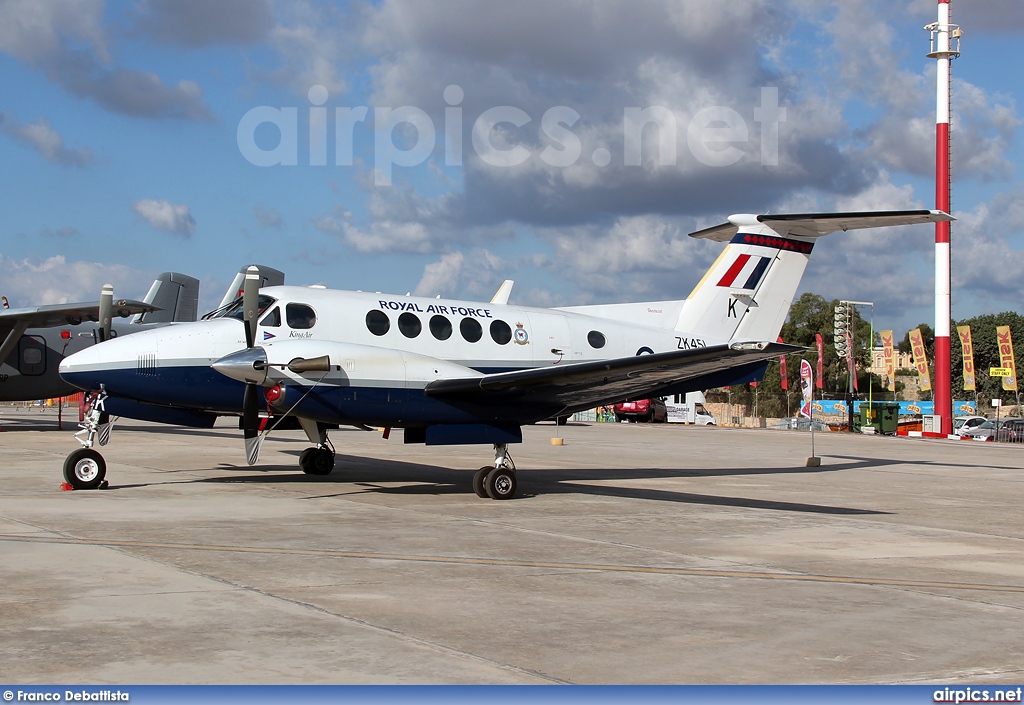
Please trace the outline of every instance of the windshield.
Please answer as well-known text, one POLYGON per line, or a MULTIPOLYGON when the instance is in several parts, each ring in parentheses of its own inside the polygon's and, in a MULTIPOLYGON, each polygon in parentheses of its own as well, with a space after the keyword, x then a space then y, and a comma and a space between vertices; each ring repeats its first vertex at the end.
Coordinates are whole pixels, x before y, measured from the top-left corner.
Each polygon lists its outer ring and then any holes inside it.
MULTIPOLYGON (((233 318, 237 320, 243 320, 244 314, 243 298, 240 297, 218 309, 204 315, 201 320, 209 320, 217 318, 233 318)), ((266 295, 260 294, 258 304, 257 318, 262 315, 267 308, 276 302, 276 299, 266 295)))
POLYGON ((984 429, 991 429, 996 428, 996 423, 991 420, 987 420, 977 428, 984 429))

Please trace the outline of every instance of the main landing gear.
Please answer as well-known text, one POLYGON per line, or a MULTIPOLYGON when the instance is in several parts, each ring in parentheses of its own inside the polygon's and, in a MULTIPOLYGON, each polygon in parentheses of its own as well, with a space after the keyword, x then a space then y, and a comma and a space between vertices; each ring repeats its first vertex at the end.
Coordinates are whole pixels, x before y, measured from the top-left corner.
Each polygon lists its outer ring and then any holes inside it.
POLYGON ((329 447, 319 446, 307 448, 299 455, 299 464, 300 468, 305 474, 314 475, 328 475, 333 471, 335 463, 335 452, 329 447))
POLYGON ((329 440, 326 428, 320 428, 316 422, 308 419, 299 418, 300 424, 310 441, 317 445, 306 449, 299 455, 299 466, 304 474, 323 476, 329 474, 333 471, 335 463, 335 449, 329 440))
POLYGON ((512 498, 516 495, 517 485, 514 462, 508 453, 506 444, 494 444, 495 460, 493 465, 480 468, 475 474, 473 480, 473 489, 478 497, 499 500, 512 498))
POLYGON ((105 479, 106 465, 102 455, 92 447, 97 441, 100 446, 106 445, 109 440, 112 423, 104 408, 104 402, 107 397, 106 393, 101 391, 95 399, 80 426, 81 430, 73 436, 84 446, 69 454, 64 462, 63 471, 66 482, 75 490, 96 489, 106 487, 107 483, 105 479))

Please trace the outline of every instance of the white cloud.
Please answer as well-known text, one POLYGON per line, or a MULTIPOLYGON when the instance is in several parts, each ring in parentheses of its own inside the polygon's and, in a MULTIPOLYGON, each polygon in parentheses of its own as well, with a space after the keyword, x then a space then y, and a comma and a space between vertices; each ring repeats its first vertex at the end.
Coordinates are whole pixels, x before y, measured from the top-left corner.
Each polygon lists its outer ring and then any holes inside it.
POLYGON ((481 300, 489 300, 503 280, 508 277, 509 263, 485 249, 475 248, 464 251, 456 251, 443 254, 438 261, 427 264, 424 268, 422 277, 414 292, 417 296, 458 296, 481 300))
POLYGON ((192 235, 195 230, 196 223, 187 205, 174 205, 165 200, 143 199, 133 204, 132 210, 156 229, 187 237, 192 235))
POLYGON ((91 99, 107 110, 140 117, 206 120, 211 116, 203 102, 202 89, 193 81, 182 80, 175 85, 165 85, 157 74, 120 67, 112 61, 103 27, 104 4, 102 0, 54 0, 50 3, 31 0, 7 0, 0 4, 0 50, 27 65, 42 70, 50 80, 74 95, 91 99))
POLYGON ((71 150, 65 146, 63 137, 51 127, 48 121, 42 116, 34 123, 21 123, 6 113, 0 113, 0 130, 17 141, 27 144, 38 152, 49 162, 66 166, 87 166, 93 161, 92 151, 86 147, 71 150))
POLYGON ((347 83, 342 76, 340 69, 353 52, 350 43, 357 42, 358 30, 352 25, 358 25, 358 18, 348 14, 343 9, 330 5, 322 5, 306 0, 296 0, 276 6, 277 24, 270 30, 269 38, 281 61, 281 66, 270 74, 271 79, 305 98, 311 86, 322 85, 336 98, 347 90, 347 83))
POLYGON ((261 204, 256 204, 253 209, 255 216, 262 227, 266 229, 271 229, 282 230, 283 224, 283 219, 279 211, 271 207, 265 206, 261 204))
POLYGON ((55 256, 44 259, 14 259, 0 254, 0 271, 4 272, 2 293, 8 297, 11 306, 16 308, 31 306, 98 300, 103 285, 109 283, 113 285, 116 298, 128 298, 140 300, 144 297, 154 277, 152 273, 120 265, 110 265, 81 261, 67 261, 64 256, 55 256))

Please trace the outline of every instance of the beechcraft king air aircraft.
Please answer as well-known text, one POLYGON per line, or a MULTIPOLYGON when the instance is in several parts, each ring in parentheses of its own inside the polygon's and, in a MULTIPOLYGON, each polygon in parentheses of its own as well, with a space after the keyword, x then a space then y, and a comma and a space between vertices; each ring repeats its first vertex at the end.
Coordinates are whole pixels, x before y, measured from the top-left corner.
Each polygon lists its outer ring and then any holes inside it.
POLYGON ((106 466, 93 444, 104 437, 103 399, 108 398, 205 413, 241 415, 248 463, 256 464, 265 434, 282 421, 298 422, 314 445, 302 453, 298 464, 306 474, 330 474, 335 455, 326 430, 341 424, 404 429, 405 443, 493 445, 495 461, 477 471, 472 485, 479 496, 505 500, 516 494, 517 480, 507 445, 522 441, 521 425, 628 399, 676 394, 761 379, 770 359, 801 348, 776 343, 817 237, 836 231, 952 220, 945 212, 915 211, 789 215, 734 215, 725 223, 690 235, 729 243, 686 300, 544 309, 499 303, 481 303, 286 286, 259 288, 258 269, 250 268, 241 297, 206 320, 132 335, 67 357, 60 367, 63 378, 84 389, 99 391, 101 403, 91 412, 79 437, 84 447, 69 455, 63 473, 74 488, 98 487, 106 466))

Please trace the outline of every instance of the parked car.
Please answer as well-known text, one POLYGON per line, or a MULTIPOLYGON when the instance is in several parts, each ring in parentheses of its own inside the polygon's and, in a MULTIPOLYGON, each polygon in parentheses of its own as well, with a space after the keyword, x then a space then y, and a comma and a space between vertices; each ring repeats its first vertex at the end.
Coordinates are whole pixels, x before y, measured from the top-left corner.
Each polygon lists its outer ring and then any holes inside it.
POLYGON ((615 420, 620 422, 624 420, 652 422, 666 422, 668 417, 665 401, 661 398, 653 398, 619 403, 614 405, 615 420))
POLYGON ((997 431, 996 438, 1000 443, 1024 443, 1024 419, 1007 419, 997 431))
POLYGON ((953 420, 953 434, 959 436, 967 431, 975 428, 984 423, 987 419, 981 416, 956 416, 953 420))
MULTIPOLYGON (((1011 440, 1012 435, 1015 431, 1009 429, 1018 427, 1018 422, 1024 425, 1024 419, 1014 418, 1008 418, 997 421, 993 420, 988 420, 972 429, 965 431, 960 436, 964 438, 971 438, 988 441, 997 439, 997 433, 1004 433, 1006 440, 1011 440), (1004 432, 1003 430, 1004 426, 1008 429, 1004 432)), ((998 440, 1002 440, 1004 436, 1000 435, 998 440)))

